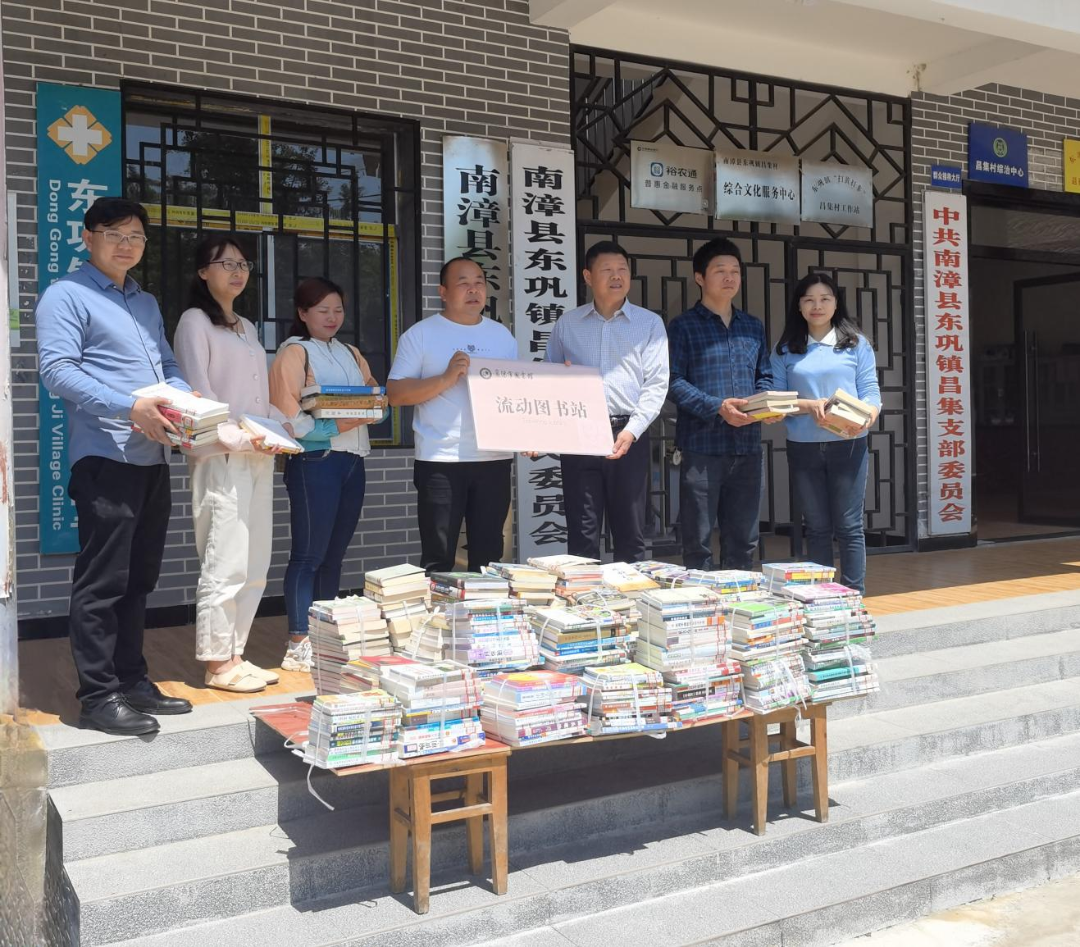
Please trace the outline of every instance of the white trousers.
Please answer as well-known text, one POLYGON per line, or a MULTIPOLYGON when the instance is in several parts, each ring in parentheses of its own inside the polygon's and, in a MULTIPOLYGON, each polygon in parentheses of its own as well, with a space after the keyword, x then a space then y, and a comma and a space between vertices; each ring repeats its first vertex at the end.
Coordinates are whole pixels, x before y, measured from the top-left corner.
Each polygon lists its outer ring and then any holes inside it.
POLYGON ((195 542, 202 566, 196 593, 196 658, 200 661, 225 661, 242 654, 266 583, 272 547, 273 486, 274 466, 272 457, 251 452, 232 452, 209 457, 190 465, 195 542))

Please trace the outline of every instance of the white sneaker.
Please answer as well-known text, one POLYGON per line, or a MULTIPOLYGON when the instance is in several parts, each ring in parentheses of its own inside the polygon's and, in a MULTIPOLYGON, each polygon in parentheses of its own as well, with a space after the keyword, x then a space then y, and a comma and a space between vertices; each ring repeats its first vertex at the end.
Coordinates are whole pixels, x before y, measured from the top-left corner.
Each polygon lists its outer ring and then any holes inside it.
POLYGON ((281 664, 282 669, 288 671, 297 671, 310 672, 312 664, 312 652, 310 639, 306 637, 300 642, 289 642, 286 654, 281 664))

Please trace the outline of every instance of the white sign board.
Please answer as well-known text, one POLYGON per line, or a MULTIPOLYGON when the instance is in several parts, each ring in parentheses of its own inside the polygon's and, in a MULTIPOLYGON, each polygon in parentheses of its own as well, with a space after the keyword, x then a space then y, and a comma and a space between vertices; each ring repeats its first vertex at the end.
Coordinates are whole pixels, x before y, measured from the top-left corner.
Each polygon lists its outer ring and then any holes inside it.
POLYGON ((667 142, 631 141, 631 207, 708 215, 711 211, 711 195, 713 154, 711 150, 690 148, 667 142))
POLYGON ((873 173, 870 169, 834 163, 809 162, 804 160, 802 164, 802 220, 829 224, 872 228, 874 221, 873 173))
POLYGON ((751 151, 722 151, 715 154, 716 217, 727 220, 745 220, 797 224, 800 218, 800 192, 799 159, 793 156, 751 151))

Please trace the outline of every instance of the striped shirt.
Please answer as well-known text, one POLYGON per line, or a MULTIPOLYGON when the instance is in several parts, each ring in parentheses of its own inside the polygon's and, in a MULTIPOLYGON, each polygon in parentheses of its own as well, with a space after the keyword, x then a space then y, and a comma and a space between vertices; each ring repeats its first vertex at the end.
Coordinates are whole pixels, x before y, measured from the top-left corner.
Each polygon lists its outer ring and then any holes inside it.
POLYGON ((639 439, 659 414, 667 395, 669 375, 667 340, 663 322, 657 314, 626 300, 610 319, 602 317, 591 303, 571 310, 560 317, 552 331, 547 344, 545 361, 597 367, 601 370, 608 411, 611 416, 627 416, 631 418, 624 428, 639 439))

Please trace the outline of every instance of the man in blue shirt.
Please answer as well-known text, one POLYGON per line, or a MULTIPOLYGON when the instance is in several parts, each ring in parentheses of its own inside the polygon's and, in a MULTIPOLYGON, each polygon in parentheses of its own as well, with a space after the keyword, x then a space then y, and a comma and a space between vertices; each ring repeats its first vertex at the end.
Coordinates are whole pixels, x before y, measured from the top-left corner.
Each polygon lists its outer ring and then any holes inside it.
POLYGON ((682 454, 680 469, 680 525, 685 567, 712 570, 712 525, 719 522, 722 569, 751 569, 758 541, 762 478, 761 438, 759 425, 741 410, 750 394, 772 389, 770 355, 762 322, 732 305, 741 287, 741 253, 736 245, 728 239, 715 239, 700 247, 693 257, 694 277, 702 292, 701 301, 668 325, 671 379, 669 396, 677 406, 676 446, 682 454))
POLYGON ((70 608, 71 647, 80 682, 81 726, 121 735, 153 733, 159 728, 154 715, 184 713, 192 710, 189 701, 166 696, 150 681, 142 651, 146 600, 159 576, 171 508, 168 431, 175 429, 159 410, 162 398, 136 398, 131 392, 162 381, 189 392, 166 339, 158 303, 126 274, 141 261, 146 243, 147 215, 141 205, 121 198, 100 198, 86 212, 82 237, 90 256, 78 270, 59 279, 40 296, 35 312, 40 374, 46 389, 64 399, 69 424, 71 473, 67 490, 77 507, 80 550, 74 569, 70 608))

